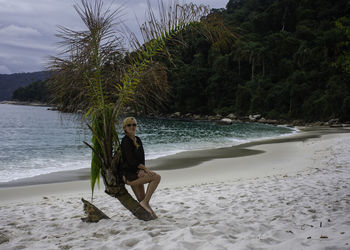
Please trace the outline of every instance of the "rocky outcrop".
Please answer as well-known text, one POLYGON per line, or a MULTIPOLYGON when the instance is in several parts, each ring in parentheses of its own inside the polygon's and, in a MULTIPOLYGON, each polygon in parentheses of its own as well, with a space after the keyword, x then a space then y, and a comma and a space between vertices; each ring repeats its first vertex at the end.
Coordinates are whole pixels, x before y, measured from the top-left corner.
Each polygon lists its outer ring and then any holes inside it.
POLYGON ((237 118, 237 116, 235 114, 231 113, 230 114, 226 116, 228 118, 232 120, 238 119, 237 118))
POLYGON ((201 116, 199 115, 193 115, 193 119, 198 120, 202 119, 201 118, 201 116))
MULTIPOLYGON (((339 119, 332 119, 327 122, 319 121, 308 123, 302 120, 296 120, 290 121, 284 120, 268 119, 264 117, 260 114, 254 114, 243 116, 239 116, 233 113, 226 115, 217 114, 215 115, 204 115, 189 113, 183 114, 180 112, 176 112, 169 114, 153 113, 149 113, 145 116, 149 117, 158 118, 184 119, 187 120, 197 120, 212 121, 217 123, 215 124, 225 124, 225 125, 234 123, 247 122, 256 122, 264 124, 279 125, 284 125, 289 127, 302 126, 311 126, 319 127, 317 126, 338 127, 350 127, 350 122, 341 123, 339 119)), ((145 115, 141 113, 137 113, 137 115, 145 115)), ((133 111, 131 108, 129 111, 133 111)))
POLYGON ((262 117, 262 118, 257 121, 260 123, 267 123, 267 120, 266 119, 262 117))
POLYGON ((218 124, 225 125, 230 125, 234 122, 230 119, 228 118, 224 118, 215 122, 218 124))
POLYGON ((181 113, 180 112, 176 112, 174 113, 169 115, 169 118, 181 118, 181 113))
POLYGON ((254 122, 259 120, 262 116, 259 114, 255 114, 257 115, 249 115, 249 120, 254 122))

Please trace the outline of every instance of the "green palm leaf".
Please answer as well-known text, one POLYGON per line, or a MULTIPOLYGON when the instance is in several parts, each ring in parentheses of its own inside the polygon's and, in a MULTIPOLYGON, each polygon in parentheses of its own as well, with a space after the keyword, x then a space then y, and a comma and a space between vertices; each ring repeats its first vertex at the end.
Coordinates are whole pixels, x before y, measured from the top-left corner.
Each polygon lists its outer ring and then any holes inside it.
POLYGON ((62 27, 59 35, 65 48, 62 53, 64 58, 53 57, 52 69, 58 72, 54 79, 56 83, 58 96, 62 100, 67 100, 71 110, 84 109, 86 119, 90 119, 89 127, 92 132, 91 144, 85 143, 92 149, 91 172, 91 187, 93 196, 96 181, 99 185, 101 173, 106 186, 120 185, 120 181, 109 174, 117 168, 121 158, 118 134, 115 128, 117 119, 124 107, 134 100, 136 91, 143 73, 152 62, 152 58, 163 51, 167 41, 174 40, 181 31, 200 21, 200 18, 208 14, 208 7, 191 4, 181 6, 175 1, 166 6, 161 0, 158 5, 160 15, 155 15, 149 2, 146 22, 140 28, 144 40, 140 42, 132 32, 129 40, 133 52, 118 61, 119 65, 113 65, 117 70, 113 72, 106 70, 106 66, 116 54, 124 52, 122 36, 115 32, 114 25, 119 22, 120 9, 113 11, 109 8, 103 10, 102 0, 95 0, 93 3, 87 0, 81 0, 81 6, 74 5, 76 10, 86 26, 87 30, 78 32, 62 27), (76 98, 67 98, 71 93, 73 88, 76 98))

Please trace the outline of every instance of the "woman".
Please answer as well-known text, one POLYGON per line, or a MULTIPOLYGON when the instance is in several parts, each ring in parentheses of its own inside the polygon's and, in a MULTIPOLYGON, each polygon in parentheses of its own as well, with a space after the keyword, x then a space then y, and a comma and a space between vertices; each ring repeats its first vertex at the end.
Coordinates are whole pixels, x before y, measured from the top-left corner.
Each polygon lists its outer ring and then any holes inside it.
POLYGON ((151 213, 153 217, 158 218, 154 212, 150 206, 149 202, 160 181, 161 177, 156 173, 150 170, 145 166, 145 162, 144 151, 140 138, 135 135, 137 124, 137 120, 133 117, 127 117, 123 122, 123 128, 125 135, 122 140, 121 145, 122 154, 123 160, 123 179, 126 184, 130 185, 138 200, 141 206, 151 213), (145 193, 144 184, 149 183, 145 193))

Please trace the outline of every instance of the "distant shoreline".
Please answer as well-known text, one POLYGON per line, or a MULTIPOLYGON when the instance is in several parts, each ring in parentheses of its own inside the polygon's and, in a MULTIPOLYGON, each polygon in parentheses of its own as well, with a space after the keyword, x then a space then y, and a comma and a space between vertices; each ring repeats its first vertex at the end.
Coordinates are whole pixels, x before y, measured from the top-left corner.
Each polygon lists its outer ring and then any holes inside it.
MULTIPOLYGON (((210 121, 215 122, 222 125, 229 125, 233 123, 253 123, 266 124, 276 126, 280 126, 280 125, 292 128, 297 127, 330 127, 335 128, 350 127, 350 121, 346 122, 342 122, 337 119, 331 119, 326 122, 319 121, 307 122, 303 120, 296 120, 292 121, 282 120, 276 120, 266 119, 259 115, 249 115, 237 117, 234 114, 234 118, 229 115, 221 115, 217 114, 216 116, 210 115, 184 114, 180 114, 180 112, 165 114, 146 114, 138 113, 134 111, 126 111, 123 115, 129 115, 139 117, 162 119, 188 120, 191 121, 210 121), (257 116, 261 117, 259 119, 253 118, 257 116)), ((51 110, 57 111, 65 113, 73 113, 75 112, 67 112, 59 109, 56 105, 52 104, 36 102, 12 101, 1 101, 0 104, 19 105, 28 106, 47 107, 51 110)), ((74 113, 84 113, 81 109, 74 113)))
POLYGON ((55 105, 51 105, 47 103, 33 102, 16 101, 1 101, 0 104, 4 104, 17 105, 32 106, 47 107, 51 107, 56 108, 56 106, 55 105))

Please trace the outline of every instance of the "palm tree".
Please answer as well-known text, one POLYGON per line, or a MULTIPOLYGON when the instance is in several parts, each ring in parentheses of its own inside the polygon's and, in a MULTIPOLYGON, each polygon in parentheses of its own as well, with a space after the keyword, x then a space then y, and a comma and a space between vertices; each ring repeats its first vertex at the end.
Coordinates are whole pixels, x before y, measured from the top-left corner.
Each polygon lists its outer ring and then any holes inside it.
MULTIPOLYGON (((191 4, 181 6, 175 2, 166 7, 160 0, 159 5, 159 18, 155 15, 149 3, 146 22, 140 26, 144 42, 139 42, 133 34, 129 37, 131 42, 132 53, 128 53, 124 47, 125 37, 123 33, 115 31, 114 27, 120 23, 121 9, 112 10, 111 7, 104 9, 102 0, 95 0, 93 3, 87 0, 81 0, 81 6, 73 5, 87 29, 86 31, 76 31, 60 26, 58 37, 61 38, 62 52, 58 57, 53 57, 50 64, 50 69, 55 73, 51 80, 57 102, 61 104, 63 109, 67 111, 75 111, 80 110, 84 111, 87 124, 92 133, 91 143, 83 142, 92 150, 91 173, 92 198, 95 185, 100 179, 101 174, 105 187, 105 192, 111 196, 116 198, 139 219, 148 220, 154 219, 128 192, 122 179, 119 167, 121 163, 121 152, 119 139, 116 127, 120 114, 126 106, 133 101, 139 85, 141 76, 152 62, 152 58, 164 50, 166 41, 175 39, 178 33, 200 21, 200 18, 208 14, 208 7, 191 4)), ((88 216, 84 221, 98 221, 102 218, 106 218, 96 207, 84 200, 84 206, 88 216)))

